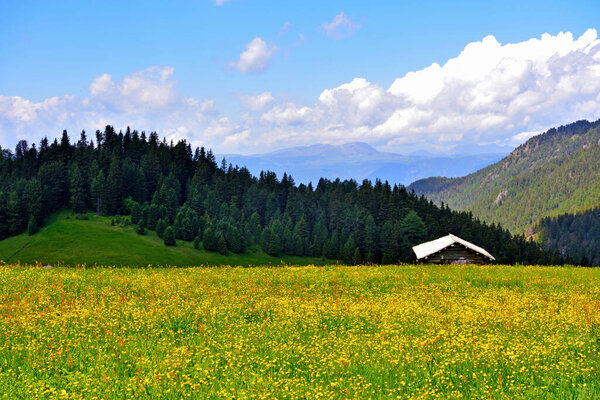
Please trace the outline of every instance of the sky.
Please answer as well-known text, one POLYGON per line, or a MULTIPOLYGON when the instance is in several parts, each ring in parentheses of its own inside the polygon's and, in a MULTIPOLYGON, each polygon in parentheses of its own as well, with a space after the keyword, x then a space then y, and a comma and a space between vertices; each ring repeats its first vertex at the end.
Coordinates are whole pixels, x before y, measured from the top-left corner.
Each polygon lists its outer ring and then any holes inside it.
POLYGON ((292 146, 325 143, 367 142, 380 150, 406 154, 417 152, 464 154, 502 152, 551 127, 582 119, 600 119, 600 3, 596 0, 546 1, 319 1, 285 2, 238 0, 108 1, 22 1, 4 0, 0 2, 0 146, 11 149, 21 139, 37 143, 44 135, 54 139, 66 128, 74 141, 84 128, 89 135, 109 124, 120 130, 128 126, 143 132, 155 131, 171 140, 186 139, 194 145, 210 146, 217 153, 262 153, 292 146))

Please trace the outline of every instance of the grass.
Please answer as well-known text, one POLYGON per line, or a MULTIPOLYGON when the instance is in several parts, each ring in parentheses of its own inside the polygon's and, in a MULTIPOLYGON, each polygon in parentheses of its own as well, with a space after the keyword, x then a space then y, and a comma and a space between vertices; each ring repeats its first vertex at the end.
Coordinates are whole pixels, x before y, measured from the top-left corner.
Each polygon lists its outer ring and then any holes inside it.
POLYGON ((330 266, 234 268, 45 268, 9 265, 0 267, 0 392, 11 398, 283 398, 464 398, 585 399, 600 398, 600 269, 494 266, 414 266, 356 267, 330 266))
POLYGON ((243 254, 229 253, 225 256, 215 252, 193 249, 193 242, 177 241, 177 247, 167 247, 151 230, 145 235, 136 234, 133 226, 111 225, 111 219, 107 217, 100 217, 88 214, 88 220, 77 220, 71 212, 63 211, 53 215, 39 232, 31 237, 26 233, 0 241, 0 260, 9 263, 38 263, 56 265, 61 264, 73 266, 84 264, 90 265, 125 266, 171 265, 175 266, 208 265, 234 265, 247 266, 251 265, 310 264, 323 264, 327 261, 319 258, 286 256, 271 257, 255 246, 243 254))

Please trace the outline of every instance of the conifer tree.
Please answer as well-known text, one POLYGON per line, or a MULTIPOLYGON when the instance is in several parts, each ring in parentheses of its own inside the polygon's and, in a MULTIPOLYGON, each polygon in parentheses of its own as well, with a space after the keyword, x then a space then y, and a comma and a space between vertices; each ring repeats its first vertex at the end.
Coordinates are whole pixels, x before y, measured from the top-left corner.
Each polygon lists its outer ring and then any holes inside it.
POLYGON ((136 233, 141 234, 139 235, 144 235, 146 234, 144 221, 142 219, 137 225, 136 229, 136 233))
POLYGON ((82 213, 86 211, 85 191, 84 182, 78 165, 74 163, 71 168, 70 173, 70 203, 71 207, 75 213, 82 213))
POLYGON ((117 150, 115 149, 112 156, 110 166, 109 173, 106 180, 106 210, 108 215, 116 215, 122 204, 122 185, 121 162, 117 154, 117 150))
POLYGON ((355 248, 354 255, 353 253, 352 259, 352 263, 353 265, 357 265, 361 263, 361 256, 359 248, 355 248))
POLYGON ((211 251, 216 251, 217 249, 217 240, 215 237, 213 229, 209 226, 207 226, 204 231, 203 234, 203 245, 204 249, 211 251))
POLYGON ((96 212, 98 215, 102 215, 104 207, 103 201, 105 198, 105 191, 106 183, 103 172, 100 170, 97 175, 92 182, 91 187, 91 191, 93 202, 95 206, 96 212))
POLYGON ((163 241, 166 246, 175 246, 176 244, 173 228, 169 225, 165 230, 163 236, 163 241))
POLYGON ((132 205, 131 210, 131 220, 132 224, 136 224, 140 221, 141 217, 141 211, 139 203, 136 202, 132 205))
POLYGON ((164 233, 168 225, 166 218, 160 218, 156 225, 156 233, 159 238, 163 238, 164 233))
POLYGON ((227 243, 223 235, 221 234, 219 237, 217 244, 217 249, 220 254, 225 255, 226 255, 227 251, 227 243))
POLYGON ((38 232, 39 228, 37 221, 34 215, 31 215, 29 220, 27 228, 27 232, 30 236, 38 232))

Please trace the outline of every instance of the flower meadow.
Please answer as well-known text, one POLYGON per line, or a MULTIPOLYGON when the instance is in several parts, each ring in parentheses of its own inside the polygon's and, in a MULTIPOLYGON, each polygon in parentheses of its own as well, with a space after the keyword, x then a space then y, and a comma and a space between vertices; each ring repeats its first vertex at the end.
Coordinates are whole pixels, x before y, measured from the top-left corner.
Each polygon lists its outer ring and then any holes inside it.
POLYGON ((600 270, 563 267, 484 266, 434 266, 412 265, 390 266, 136 268, 47 268, 7 265, 0 267, 0 398, 173 398, 373 398, 520 398, 535 399, 564 398, 600 398, 600 270))

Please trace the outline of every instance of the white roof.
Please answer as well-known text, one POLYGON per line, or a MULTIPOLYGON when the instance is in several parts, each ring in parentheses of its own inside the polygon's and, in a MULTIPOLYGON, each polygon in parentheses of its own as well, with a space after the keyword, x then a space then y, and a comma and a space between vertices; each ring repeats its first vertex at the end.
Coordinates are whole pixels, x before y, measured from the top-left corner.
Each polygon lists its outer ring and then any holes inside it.
POLYGON ((485 250, 456 236, 450 234, 438 239, 415 246, 413 248, 418 260, 427 257, 444 249, 456 243, 458 243, 470 249, 487 257, 491 260, 495 260, 495 258, 485 250))

